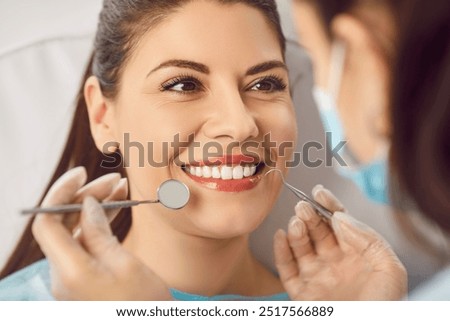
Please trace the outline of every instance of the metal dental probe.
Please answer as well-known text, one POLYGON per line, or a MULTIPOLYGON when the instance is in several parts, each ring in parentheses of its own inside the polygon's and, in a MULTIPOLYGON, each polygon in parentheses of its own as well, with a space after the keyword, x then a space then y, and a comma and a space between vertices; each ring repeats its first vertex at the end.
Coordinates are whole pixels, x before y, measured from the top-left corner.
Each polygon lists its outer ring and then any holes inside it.
POLYGON ((307 202, 312 205, 319 214, 324 217, 328 219, 332 219, 333 213, 317 202, 306 195, 305 193, 286 182, 284 178, 283 173, 278 169, 271 169, 263 176, 267 176, 270 172, 278 172, 281 176, 283 184, 291 191, 300 199, 307 202))

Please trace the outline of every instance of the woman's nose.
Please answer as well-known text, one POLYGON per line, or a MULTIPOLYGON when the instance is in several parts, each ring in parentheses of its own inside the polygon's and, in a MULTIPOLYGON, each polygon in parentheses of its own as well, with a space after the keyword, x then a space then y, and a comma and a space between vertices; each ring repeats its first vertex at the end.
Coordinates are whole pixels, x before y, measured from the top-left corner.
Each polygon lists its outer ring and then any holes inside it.
POLYGON ((258 136, 259 132, 258 126, 255 119, 255 115, 251 113, 251 112, 244 102, 240 93, 237 91, 232 94, 222 95, 215 98, 213 103, 214 105, 212 108, 213 112, 204 126, 204 133, 208 138, 212 139, 227 138, 238 142, 242 142, 251 138, 255 138, 258 136))

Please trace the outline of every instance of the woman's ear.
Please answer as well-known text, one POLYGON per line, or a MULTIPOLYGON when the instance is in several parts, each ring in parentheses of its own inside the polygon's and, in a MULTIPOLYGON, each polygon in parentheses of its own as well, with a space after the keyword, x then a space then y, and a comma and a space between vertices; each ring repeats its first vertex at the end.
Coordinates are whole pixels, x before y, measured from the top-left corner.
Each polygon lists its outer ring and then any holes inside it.
POLYGON ((86 102, 90 125, 91 132, 97 148, 104 153, 113 153, 118 145, 117 141, 114 134, 113 125, 113 108, 103 95, 98 79, 93 75, 86 80, 84 87, 84 94, 86 102), (110 146, 116 146, 112 151, 110 146), (109 150, 104 150, 106 148, 109 150))
POLYGON ((337 38, 344 41, 349 47, 354 48, 365 48, 372 47, 375 40, 371 35, 370 32, 365 25, 361 21, 349 14, 339 14, 332 20, 331 27, 333 35, 337 38))
MULTIPOLYGON (((389 62, 383 52, 384 46, 380 42, 383 38, 377 36, 377 30, 371 30, 368 24, 362 21, 363 17, 359 18, 349 14, 341 14, 332 19, 332 32, 335 37, 345 43, 346 49, 346 69, 342 84, 342 91, 340 105, 349 106, 347 111, 341 111, 347 113, 346 119, 358 119, 358 114, 362 126, 353 132, 361 133, 366 127, 368 132, 364 145, 371 150, 379 150, 376 146, 379 141, 384 141, 389 133, 389 123, 387 118, 389 105, 390 71, 389 62)), ((358 155, 361 160, 370 158, 369 152, 358 155)), ((364 136, 360 134, 359 141, 364 136)))

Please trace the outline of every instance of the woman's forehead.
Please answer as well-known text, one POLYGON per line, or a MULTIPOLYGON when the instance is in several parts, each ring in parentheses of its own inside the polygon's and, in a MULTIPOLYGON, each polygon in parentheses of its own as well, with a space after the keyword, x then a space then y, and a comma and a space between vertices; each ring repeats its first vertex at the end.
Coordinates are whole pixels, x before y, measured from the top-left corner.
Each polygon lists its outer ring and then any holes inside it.
POLYGON ((202 62, 207 65, 246 65, 253 64, 257 61, 263 61, 277 59, 282 60, 282 51, 277 35, 265 17, 259 10, 243 4, 224 5, 211 1, 194 1, 181 8, 143 36, 136 50, 134 60, 149 63, 148 69, 168 59, 184 59, 202 62))

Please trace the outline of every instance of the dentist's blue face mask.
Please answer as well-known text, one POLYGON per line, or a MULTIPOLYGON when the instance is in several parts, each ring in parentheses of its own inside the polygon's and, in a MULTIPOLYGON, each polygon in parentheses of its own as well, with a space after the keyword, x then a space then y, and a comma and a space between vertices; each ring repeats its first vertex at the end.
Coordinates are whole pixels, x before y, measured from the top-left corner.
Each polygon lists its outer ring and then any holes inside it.
MULTIPOLYGON (((386 150, 381 151, 377 159, 367 164, 359 164, 349 149, 346 144, 339 152, 339 156, 346 162, 347 166, 341 166, 335 169, 340 175, 350 179, 361 189, 368 198, 379 203, 385 204, 389 204, 388 189, 388 185, 387 154, 386 150)), ((331 133, 330 147, 333 148, 343 141, 345 141, 345 133, 337 109, 336 98, 339 91, 345 56, 345 48, 343 43, 334 43, 332 51, 328 92, 316 86, 313 90, 313 94, 318 107, 325 131, 331 133)))

